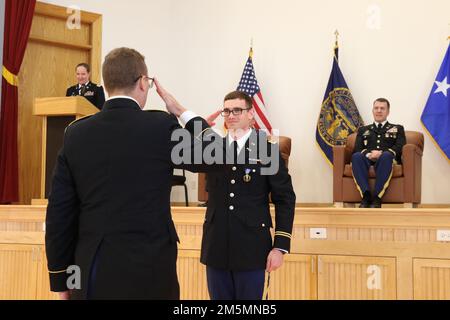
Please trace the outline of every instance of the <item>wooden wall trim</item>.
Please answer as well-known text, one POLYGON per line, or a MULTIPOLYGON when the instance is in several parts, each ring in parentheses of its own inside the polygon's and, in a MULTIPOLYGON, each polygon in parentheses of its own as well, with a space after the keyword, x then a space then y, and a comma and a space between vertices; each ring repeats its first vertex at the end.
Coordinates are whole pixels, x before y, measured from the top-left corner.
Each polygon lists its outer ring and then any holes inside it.
POLYGON ((92 23, 91 32, 91 54, 90 58, 91 72, 91 80, 99 85, 101 83, 102 47, 102 16, 100 16, 92 23))
MULTIPOLYGON (((63 19, 67 19, 68 15, 67 10, 68 8, 66 7, 45 3, 39 1, 36 3, 35 14, 56 18, 63 19)), ((81 23, 93 23, 102 16, 99 14, 88 12, 81 10, 81 23)))
POLYGON ((81 11, 81 30, 69 30, 66 25, 66 20, 72 13, 67 8, 41 2, 37 2, 33 20, 33 24, 19 77, 21 84, 19 88, 18 140, 19 144, 19 204, 30 204, 33 199, 45 197, 43 188, 45 181, 41 181, 43 176, 45 159, 41 159, 42 151, 45 146, 45 138, 41 141, 36 141, 36 137, 45 137, 45 123, 33 114, 33 107, 35 98, 64 96, 67 88, 75 83, 75 65, 81 62, 91 63, 91 80, 96 83, 101 83, 102 29, 102 15, 81 11))
POLYGON ((79 49, 88 51, 92 50, 93 46, 92 45, 74 44, 76 43, 63 42, 52 40, 37 36, 30 36, 28 41, 44 44, 56 46, 64 48, 73 49, 79 49))

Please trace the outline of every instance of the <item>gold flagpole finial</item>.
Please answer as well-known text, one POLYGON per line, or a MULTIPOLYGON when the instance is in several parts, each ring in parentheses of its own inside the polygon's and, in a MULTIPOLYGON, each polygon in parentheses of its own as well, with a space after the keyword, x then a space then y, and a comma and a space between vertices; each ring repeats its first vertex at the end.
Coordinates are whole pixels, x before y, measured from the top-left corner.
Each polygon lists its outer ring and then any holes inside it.
MULTIPOLYGON (((447 39, 448 40, 450 40, 450 34, 447 39)), ((449 26, 450 29, 450 23, 448 24, 449 26)))
POLYGON ((250 46, 249 57, 252 58, 253 56, 253 38, 251 38, 251 42, 250 46))
POLYGON ((338 44, 338 39, 340 34, 339 33, 337 29, 336 28, 334 35, 335 33, 335 45, 337 48, 338 44))

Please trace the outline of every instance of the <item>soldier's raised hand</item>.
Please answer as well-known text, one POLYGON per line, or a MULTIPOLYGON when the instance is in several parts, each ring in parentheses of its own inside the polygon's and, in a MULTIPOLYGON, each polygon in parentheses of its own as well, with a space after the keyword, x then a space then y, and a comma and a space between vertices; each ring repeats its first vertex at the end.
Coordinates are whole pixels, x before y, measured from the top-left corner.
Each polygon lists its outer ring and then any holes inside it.
POLYGON ((169 92, 165 90, 156 78, 154 78, 154 81, 156 86, 156 90, 158 94, 166 104, 166 109, 171 113, 178 117, 184 112, 187 110, 169 93, 169 92))
POLYGON ((221 110, 218 110, 212 114, 205 119, 207 122, 209 126, 213 127, 216 123, 214 122, 221 113, 221 110))

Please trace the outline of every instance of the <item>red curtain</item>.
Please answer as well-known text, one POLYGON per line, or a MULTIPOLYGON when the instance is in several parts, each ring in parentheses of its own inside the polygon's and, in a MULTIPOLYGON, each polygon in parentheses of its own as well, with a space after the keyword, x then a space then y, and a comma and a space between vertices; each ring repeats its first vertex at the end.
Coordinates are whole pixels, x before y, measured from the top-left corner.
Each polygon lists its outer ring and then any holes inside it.
POLYGON ((36 0, 5 0, 5 9, 4 43, 3 54, 1 110, 0 121, 0 203, 10 203, 19 201, 18 174, 18 148, 17 144, 18 126, 18 87, 17 78, 24 56, 32 23, 36 0))

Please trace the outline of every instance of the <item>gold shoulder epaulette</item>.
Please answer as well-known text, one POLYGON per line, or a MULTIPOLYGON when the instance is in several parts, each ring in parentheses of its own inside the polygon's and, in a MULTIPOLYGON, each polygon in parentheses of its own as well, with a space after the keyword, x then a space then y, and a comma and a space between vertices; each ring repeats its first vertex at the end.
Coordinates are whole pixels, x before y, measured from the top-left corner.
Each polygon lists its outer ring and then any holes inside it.
POLYGON ((84 120, 94 115, 86 115, 88 116, 84 116, 78 119, 76 119, 70 123, 67 127, 71 126, 72 125, 77 122, 82 121, 80 120, 84 120))
POLYGON ((82 117, 78 119, 76 119, 73 121, 65 128, 64 133, 65 134, 68 128, 75 123, 80 121, 83 120, 84 120, 92 116, 93 115, 88 115, 83 117, 82 117))

